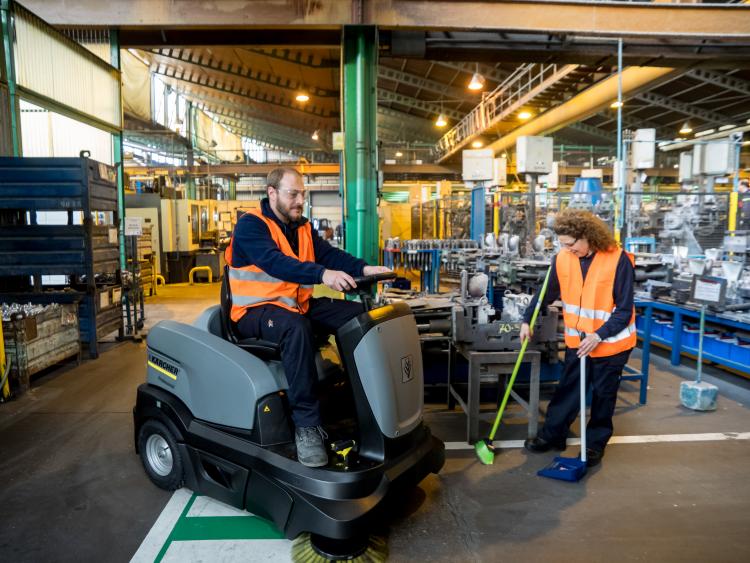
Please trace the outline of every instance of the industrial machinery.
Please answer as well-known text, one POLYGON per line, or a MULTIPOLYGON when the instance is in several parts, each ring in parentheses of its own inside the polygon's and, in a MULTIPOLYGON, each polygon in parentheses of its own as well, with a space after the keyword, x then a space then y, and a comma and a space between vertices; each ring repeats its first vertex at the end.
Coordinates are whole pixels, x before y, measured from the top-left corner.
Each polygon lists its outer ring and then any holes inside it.
MULTIPOLYGON (((331 370, 319 370, 323 385, 335 396, 321 406, 334 460, 323 468, 307 468, 297 461, 285 393, 287 385, 276 344, 255 339, 237 340, 229 315, 231 297, 226 281, 222 289, 222 304, 207 309, 193 326, 164 320, 149 332, 147 382, 139 387, 134 414, 136 446, 150 479, 159 487, 173 490, 184 483, 191 489, 269 519, 290 539, 309 531, 313 549, 332 560, 345 560, 364 552, 374 518, 388 493, 404 487, 414 486, 430 473, 438 473, 444 464, 444 446, 422 421, 423 377, 418 332, 411 310, 405 304, 395 304, 364 312, 341 327, 335 337, 342 364, 331 370)), ((373 284, 395 275, 383 274, 355 279, 366 309, 373 284)))
MULTIPOLYGON (((452 328, 451 334, 454 343, 462 345, 469 349, 479 351, 513 350, 520 349, 521 345, 519 335, 524 313, 531 299, 531 294, 514 294, 508 290, 502 297, 503 309, 498 312, 487 299, 488 275, 478 274, 469 279, 467 271, 463 271, 461 277, 461 286, 459 296, 454 300, 451 312, 452 328)), ((546 347, 553 357, 557 353, 558 330, 558 312, 554 307, 542 312, 540 328, 535 331, 532 343, 537 349, 541 346, 546 347)))

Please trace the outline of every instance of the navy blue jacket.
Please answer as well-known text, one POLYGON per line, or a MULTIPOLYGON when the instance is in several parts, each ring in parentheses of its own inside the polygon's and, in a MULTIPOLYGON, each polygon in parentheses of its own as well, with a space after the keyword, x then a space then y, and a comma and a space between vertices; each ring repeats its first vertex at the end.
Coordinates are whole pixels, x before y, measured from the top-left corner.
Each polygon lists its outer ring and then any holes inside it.
MULTIPOLYGON (((261 219, 247 212, 238 221, 234 229, 232 247, 232 267, 255 265, 268 274, 283 281, 307 285, 322 283, 324 269, 341 270, 354 277, 362 275, 366 262, 330 245, 327 241, 320 238, 316 230, 312 228, 312 237, 315 262, 302 262, 295 258, 286 256, 275 243, 267 226, 261 219)), ((298 228, 309 220, 303 217, 300 221, 286 224, 277 218, 270 207, 269 199, 265 198, 261 203, 262 214, 276 223, 285 235, 293 251, 298 254, 298 228)))
MULTIPOLYGON (((626 253, 622 252, 616 268, 613 290, 615 309, 611 316, 596 332, 602 340, 610 337, 625 329, 630 323, 634 301, 634 286, 635 270, 626 253)), ((547 306, 561 297, 559 281, 556 270, 556 255, 551 262, 552 269, 550 276, 546 293, 540 310, 544 311, 547 306)), ((593 260, 595 253, 587 257, 580 258, 580 262, 583 280, 585 280, 588 270, 593 260)), ((530 323, 534 308, 538 300, 538 292, 532 299, 524 314, 524 322, 530 323)))

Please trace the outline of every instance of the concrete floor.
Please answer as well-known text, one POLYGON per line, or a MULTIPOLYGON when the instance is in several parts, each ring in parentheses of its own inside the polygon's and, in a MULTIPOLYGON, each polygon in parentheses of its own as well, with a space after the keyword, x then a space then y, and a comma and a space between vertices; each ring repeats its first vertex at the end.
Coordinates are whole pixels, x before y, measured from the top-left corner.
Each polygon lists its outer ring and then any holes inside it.
MULTIPOLYGON (((637 406, 637 388, 630 384, 622 386, 615 421, 615 436, 698 435, 681 442, 611 444, 601 466, 591 471, 583 482, 574 484, 538 478, 535 472, 551 460, 553 454, 529 455, 519 448, 504 448, 493 466, 479 465, 470 449, 449 450, 445 468, 439 476, 429 476, 394 512, 389 532, 390 561, 712 561, 750 561, 750 476, 750 441, 732 433, 750 433, 750 386, 745 380, 707 368, 708 373, 721 376, 720 408, 714 413, 698 413, 679 407, 678 390, 681 378, 694 376, 694 367, 671 368, 666 358, 653 357, 648 406, 637 406)), ((34 382, 32 390, 21 398, 0 407, 0 561, 129 561, 173 495, 155 488, 146 477, 133 448, 131 411, 137 386, 144 377, 145 343, 108 343, 100 359, 57 368, 34 382)), ((193 320, 205 306, 218 301, 218 285, 168 287, 147 301, 147 328, 159 319, 193 320)), ((459 448, 465 437, 465 418, 458 412, 448 412, 443 405, 428 405, 426 417, 435 434, 459 448)), ((514 406, 497 437, 502 440, 522 439, 526 421, 514 406)), ((207 561, 238 561, 239 556, 217 544, 214 554, 200 556, 207 561)), ((263 560, 285 560, 289 543, 281 543, 279 556, 263 560)), ((578 447, 570 446, 566 455, 576 456, 578 447)))

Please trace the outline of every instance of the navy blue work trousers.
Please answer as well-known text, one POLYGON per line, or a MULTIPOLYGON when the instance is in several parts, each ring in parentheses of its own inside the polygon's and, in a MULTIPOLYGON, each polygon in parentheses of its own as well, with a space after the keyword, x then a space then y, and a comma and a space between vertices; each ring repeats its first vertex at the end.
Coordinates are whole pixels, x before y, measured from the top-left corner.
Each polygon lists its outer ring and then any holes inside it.
POLYGON ((316 385, 318 378, 315 361, 316 347, 313 334, 331 334, 348 321, 363 312, 361 303, 327 298, 312 298, 307 313, 302 315, 274 305, 267 305, 249 308, 237 324, 238 333, 244 338, 258 338, 280 344, 281 359, 289 387, 288 396, 292 412, 292 418, 296 427, 320 426, 321 422, 319 403, 316 394, 316 385))
MULTIPOLYGON (((613 417, 621 376, 631 351, 630 350, 610 356, 586 358, 586 378, 587 390, 591 391, 590 417, 586 430, 587 448, 599 451, 603 451, 613 433, 613 417)), ((549 442, 562 442, 567 438, 570 427, 580 412, 580 360, 577 356, 577 349, 568 348, 566 352, 562 375, 555 392, 548 406, 545 422, 539 436, 549 442)))

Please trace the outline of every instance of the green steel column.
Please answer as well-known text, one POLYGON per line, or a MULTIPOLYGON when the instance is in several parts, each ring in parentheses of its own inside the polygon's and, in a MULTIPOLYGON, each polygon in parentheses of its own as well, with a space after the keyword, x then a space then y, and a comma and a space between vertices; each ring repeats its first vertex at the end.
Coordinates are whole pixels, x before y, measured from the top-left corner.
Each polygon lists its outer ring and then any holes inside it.
POLYGON ((377 133, 376 122, 377 100, 377 32, 375 26, 345 26, 343 32, 343 111, 345 142, 343 175, 344 181, 345 215, 345 247, 347 251, 371 264, 377 264, 379 260, 378 244, 377 187, 377 133))
MULTIPOLYGON (((126 270, 126 259, 124 230, 125 214, 124 185, 123 150, 123 138, 122 127, 124 127, 122 99, 122 86, 120 83, 120 122, 121 128, 119 132, 112 134, 113 142, 113 163, 117 170, 118 215, 119 219, 119 236, 120 258, 120 266, 121 270, 126 270)), ((110 29, 111 65, 121 71, 119 36, 117 29, 110 29)))
POLYGON ((195 164, 194 155, 194 148, 197 144, 196 126, 197 116, 196 109, 191 102, 187 102, 187 121, 189 125, 188 137, 189 145, 187 153, 187 166, 189 170, 187 177, 186 194, 186 199, 195 199, 196 195, 195 178, 192 172, 192 168, 195 164))
POLYGON ((12 2, 8 0, 0 0, 0 24, 2 28, 2 51, 3 57, 0 63, 3 68, 2 76, 7 80, 8 94, 8 112, 10 120, 10 139, 12 150, 12 156, 21 156, 20 113, 19 102, 16 91, 15 70, 12 39, 14 35, 12 13, 12 2))

